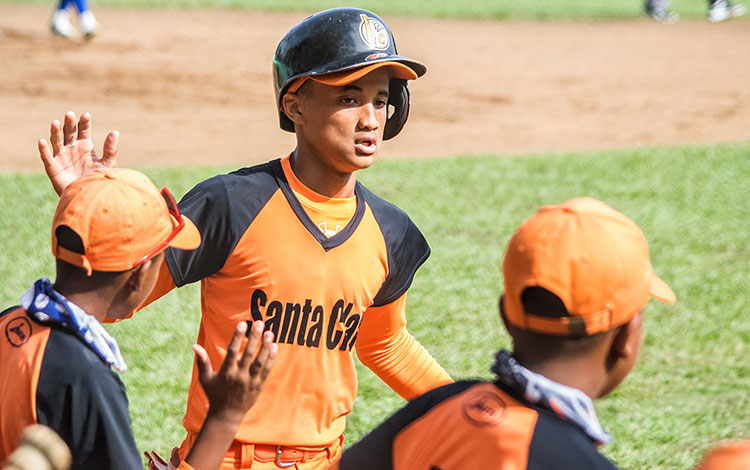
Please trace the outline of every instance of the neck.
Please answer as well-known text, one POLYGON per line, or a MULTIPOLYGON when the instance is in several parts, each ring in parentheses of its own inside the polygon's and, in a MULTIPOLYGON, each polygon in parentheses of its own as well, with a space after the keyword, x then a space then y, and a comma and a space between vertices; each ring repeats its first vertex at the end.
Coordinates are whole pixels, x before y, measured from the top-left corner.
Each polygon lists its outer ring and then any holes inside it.
POLYGON ((599 398, 606 383, 606 373, 603 360, 600 365, 596 360, 590 357, 564 358, 557 357, 551 358, 547 357, 541 358, 532 353, 514 351, 513 355, 520 365, 555 382, 580 390, 593 400, 599 398))
POLYGON ((306 186, 317 193, 327 197, 342 198, 352 197, 354 194, 354 190, 356 182, 356 171, 346 172, 338 171, 323 163, 321 158, 314 156, 299 147, 292 154, 290 160, 291 167, 296 177, 306 186))
POLYGON ((81 308, 88 314, 94 316, 100 323, 104 321, 111 306, 116 296, 117 288, 110 286, 93 289, 87 288, 79 284, 67 282, 63 279, 57 279, 53 287, 58 292, 64 296, 69 301, 81 308))

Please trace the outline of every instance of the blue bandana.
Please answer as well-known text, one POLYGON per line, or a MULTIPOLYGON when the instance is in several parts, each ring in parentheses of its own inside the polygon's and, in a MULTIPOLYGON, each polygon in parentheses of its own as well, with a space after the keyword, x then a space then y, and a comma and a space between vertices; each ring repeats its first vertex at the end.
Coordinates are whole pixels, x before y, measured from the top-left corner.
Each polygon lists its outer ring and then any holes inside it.
POLYGON ((521 395, 529 402, 543 407, 554 412, 563 419, 573 423, 583 430, 589 437, 599 445, 610 443, 613 439, 611 435, 607 433, 602 429, 595 412, 593 402, 587 395, 577 389, 563 385, 548 379, 525 368, 519 364, 508 351, 500 350, 496 356, 496 361, 491 369, 498 377, 498 381, 521 395))
POLYGON ((121 355, 117 342, 104 328, 98 320, 54 290, 48 278, 45 277, 36 281, 33 288, 26 292, 21 299, 21 304, 29 316, 43 324, 55 324, 75 333, 81 338, 108 364, 120 372, 126 371, 127 366, 121 355))

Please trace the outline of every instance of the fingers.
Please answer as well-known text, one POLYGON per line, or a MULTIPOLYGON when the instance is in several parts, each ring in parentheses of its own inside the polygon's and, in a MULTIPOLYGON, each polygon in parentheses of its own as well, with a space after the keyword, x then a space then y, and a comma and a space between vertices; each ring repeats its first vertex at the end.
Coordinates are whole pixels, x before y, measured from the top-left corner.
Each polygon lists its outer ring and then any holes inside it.
POLYGON ((177 447, 173 447, 170 458, 170 464, 176 468, 179 467, 179 466, 181 462, 179 454, 179 448, 177 447))
POLYGON ((49 146, 46 140, 42 138, 38 142, 38 148, 42 162, 48 175, 54 167, 54 160, 49 146))
POLYGON ((256 359, 250 367, 250 376, 259 376, 260 380, 263 382, 270 372, 274 364, 278 349, 278 345, 273 342, 273 332, 267 331, 264 335, 260 351, 256 359))
POLYGON ((246 346, 241 360, 238 365, 241 370, 247 369, 250 365, 254 356, 255 356, 259 343, 263 334, 264 322, 260 321, 256 321, 252 323, 252 327, 249 336, 249 340, 246 346))
POLYGON ((64 147, 64 143, 60 120, 53 120, 50 126, 50 142, 52 146, 53 155, 59 155, 64 147))
POLYGON ((248 326, 245 322, 240 322, 236 327, 232 337, 227 348, 227 353, 223 363, 222 364, 222 369, 233 366, 236 362, 240 354, 240 347, 248 326))
POLYGON ((91 117, 90 113, 86 112, 80 118, 78 122, 77 137, 78 140, 83 140, 91 138, 91 117))
POLYGON ((196 363, 198 370, 199 380, 201 384, 208 383, 215 374, 213 370, 212 366, 208 357, 207 351, 201 346, 196 344, 197 345, 193 345, 193 349, 196 355, 196 363))
POLYGON ((116 130, 114 130, 109 132, 105 139, 102 158, 101 160, 102 164, 106 167, 116 167, 116 158, 118 150, 119 144, 119 132, 116 130))
POLYGON ((167 464, 157 453, 152 451, 153 452, 144 452, 144 456, 148 459, 148 466, 149 470, 167 470, 167 464))
POLYGON ((74 112, 69 111, 64 115, 63 133, 64 141, 64 145, 70 144, 74 141, 77 134, 76 125, 76 117, 74 112))

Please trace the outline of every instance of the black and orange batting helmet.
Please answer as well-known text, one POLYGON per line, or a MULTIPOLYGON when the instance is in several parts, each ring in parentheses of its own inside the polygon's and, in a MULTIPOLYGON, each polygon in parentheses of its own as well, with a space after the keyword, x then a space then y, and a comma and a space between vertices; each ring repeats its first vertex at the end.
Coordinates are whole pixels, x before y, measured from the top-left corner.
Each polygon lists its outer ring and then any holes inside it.
MULTIPOLYGON (((273 62, 273 69, 276 104, 279 111, 280 126, 283 130, 294 132, 294 124, 281 110, 281 100, 292 84, 300 78, 342 72, 380 63, 396 63, 413 71, 415 78, 425 74, 426 68, 424 64, 398 54, 392 33, 383 20, 370 11, 354 8, 336 8, 317 13, 307 18, 288 31, 277 46, 273 62)), ((407 80, 402 78, 392 78, 389 85, 388 117, 384 131, 384 140, 390 139, 399 133, 408 119, 410 102, 407 80)))

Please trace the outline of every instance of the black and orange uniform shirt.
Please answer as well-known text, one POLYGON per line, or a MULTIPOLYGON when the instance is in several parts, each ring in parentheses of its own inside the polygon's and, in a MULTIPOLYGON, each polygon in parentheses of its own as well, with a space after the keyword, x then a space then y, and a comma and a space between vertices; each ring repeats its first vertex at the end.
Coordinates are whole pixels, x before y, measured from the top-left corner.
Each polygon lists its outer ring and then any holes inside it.
POLYGON ((139 469, 143 467, 133 436, 124 385, 119 378, 91 347, 75 334, 64 328, 38 324, 19 306, 0 314, 0 463, 17 447, 24 427, 35 423, 44 424, 57 432, 71 449, 73 470, 106 469, 139 469))
MULTIPOLYGON (((201 321, 197 342, 205 347, 215 368, 220 365, 235 326, 239 321, 262 320, 274 334, 279 350, 276 362, 254 407, 248 413, 235 438, 241 442, 305 447, 328 445, 337 440, 345 429, 345 416, 350 412, 358 389, 352 353, 356 343, 358 356, 396 391, 408 399, 452 380, 405 329, 405 295, 419 266, 429 257, 429 247, 421 233, 404 212, 375 195, 357 182, 353 199, 327 200, 304 186, 293 176, 288 157, 206 180, 191 190, 179 204, 180 210, 198 226, 203 241, 196 251, 167 250, 166 262, 149 302, 174 287, 201 280, 201 321)), ((194 370, 183 424, 188 432, 197 433, 209 407, 194 370)))
POLYGON ((494 382, 462 381, 433 390, 409 403, 357 443, 343 453, 342 459, 333 467, 342 470, 552 470, 616 469, 599 451, 583 430, 549 410, 531 405, 494 382))

